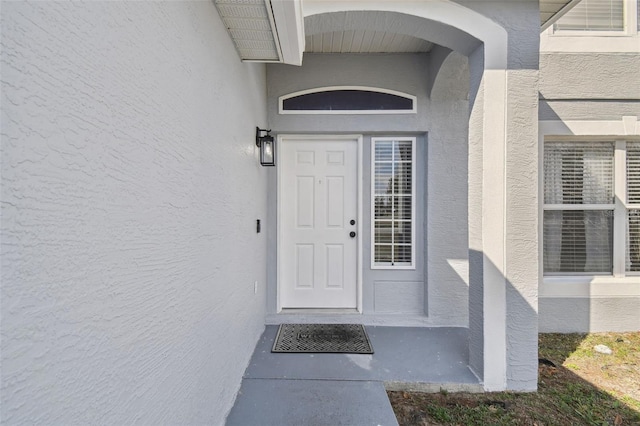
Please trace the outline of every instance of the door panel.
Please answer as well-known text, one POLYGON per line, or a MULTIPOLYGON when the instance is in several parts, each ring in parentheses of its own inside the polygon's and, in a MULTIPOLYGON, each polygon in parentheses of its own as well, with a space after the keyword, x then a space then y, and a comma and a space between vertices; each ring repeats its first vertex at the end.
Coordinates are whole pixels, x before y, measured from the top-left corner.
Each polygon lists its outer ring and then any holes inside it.
POLYGON ((279 289, 282 308, 357 308, 357 235, 351 237, 350 232, 357 232, 357 225, 349 222, 357 220, 358 194, 357 182, 358 141, 353 139, 338 140, 334 139, 293 140, 287 139, 280 143, 280 163, 281 171, 279 193, 281 219, 279 265, 279 289))

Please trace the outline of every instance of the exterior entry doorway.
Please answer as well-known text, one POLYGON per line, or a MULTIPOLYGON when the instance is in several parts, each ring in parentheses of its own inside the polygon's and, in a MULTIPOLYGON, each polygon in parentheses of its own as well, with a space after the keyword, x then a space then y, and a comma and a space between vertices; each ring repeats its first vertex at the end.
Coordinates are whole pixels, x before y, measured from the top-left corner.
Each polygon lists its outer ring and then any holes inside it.
POLYGON ((278 276, 279 308, 318 308, 353 309, 358 307, 359 247, 361 224, 359 183, 361 174, 359 170, 362 137, 358 136, 281 136, 279 143, 278 208, 278 276))

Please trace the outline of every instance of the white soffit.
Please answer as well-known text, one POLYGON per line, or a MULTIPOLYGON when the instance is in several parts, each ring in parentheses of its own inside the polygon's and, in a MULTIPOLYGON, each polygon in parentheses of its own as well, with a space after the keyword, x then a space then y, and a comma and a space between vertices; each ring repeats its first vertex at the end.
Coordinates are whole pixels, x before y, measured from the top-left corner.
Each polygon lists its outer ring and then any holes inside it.
POLYGON ((307 36, 305 52, 316 53, 402 53, 429 52, 434 44, 419 38, 404 35, 381 31, 367 30, 349 30, 324 33, 307 36))
POLYGON ((301 65, 302 55, 304 48, 304 31, 301 0, 214 0, 215 6, 233 41, 240 56, 243 61, 278 62, 301 65))

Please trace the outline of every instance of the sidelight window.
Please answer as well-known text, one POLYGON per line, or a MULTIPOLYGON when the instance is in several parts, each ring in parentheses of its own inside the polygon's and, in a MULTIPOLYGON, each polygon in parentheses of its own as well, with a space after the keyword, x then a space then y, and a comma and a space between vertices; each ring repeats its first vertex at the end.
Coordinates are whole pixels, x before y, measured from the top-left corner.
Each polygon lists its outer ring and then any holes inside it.
POLYGON ((415 138, 385 138, 372 139, 372 246, 372 268, 384 268, 411 269, 415 267, 415 138))

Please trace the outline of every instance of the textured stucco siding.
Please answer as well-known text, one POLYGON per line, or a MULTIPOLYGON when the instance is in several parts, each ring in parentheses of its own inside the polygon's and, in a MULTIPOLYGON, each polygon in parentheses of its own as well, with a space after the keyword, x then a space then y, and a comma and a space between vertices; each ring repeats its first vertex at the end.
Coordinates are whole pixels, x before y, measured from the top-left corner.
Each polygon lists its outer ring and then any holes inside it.
POLYGON ((243 372, 263 326, 266 249, 265 234, 255 234, 255 220, 266 216, 265 173, 256 160, 253 126, 266 124, 264 66, 242 64, 211 2, 90 2, 7 2, 2 4, 2 136, 2 159, 1 420, 7 424, 222 424, 233 402, 243 372), (253 281, 260 282, 255 296, 253 281))
POLYGON ((617 100, 560 100, 540 101, 539 110, 539 120, 559 120, 618 121, 624 116, 633 116, 640 117, 640 98, 633 100, 625 100, 621 101, 617 100))
POLYGON ((640 297, 604 297, 600 298, 539 298, 540 313, 539 324, 539 330, 544 333, 613 332, 636 331, 640 330, 640 297))
POLYGON ((638 78, 640 67, 640 55, 629 53, 546 53, 540 55, 540 97, 547 100, 560 99, 598 99, 621 100, 640 100, 640 82, 638 78))
POLYGON ((446 57, 439 68, 431 89, 429 116, 428 153, 429 165, 427 171, 428 196, 425 219, 427 226, 427 282, 429 286, 428 313, 434 324, 443 325, 468 326, 469 280, 468 170, 469 154, 468 128, 469 92, 469 66, 467 57, 454 52, 446 57))
POLYGON ((507 96, 506 125, 506 242, 505 246, 506 310, 507 389, 518 391, 533 391, 537 390, 538 374, 537 354, 538 338, 537 322, 538 316, 538 281, 540 276, 538 256, 538 228, 539 224, 538 197, 538 139, 539 37, 531 37, 539 28, 538 1, 522 2, 510 10, 520 18, 511 17, 505 25, 509 33, 509 69, 506 74, 506 90, 507 96))
POLYGON ((523 126, 522 123, 536 123, 538 96, 537 97, 538 72, 534 70, 507 71, 507 91, 509 99, 507 114, 507 122, 509 137, 507 144, 507 196, 506 286, 507 328, 507 388, 513 390, 535 390, 537 385, 537 352, 538 280, 539 275, 538 248, 538 160, 538 139, 537 126, 523 126))

